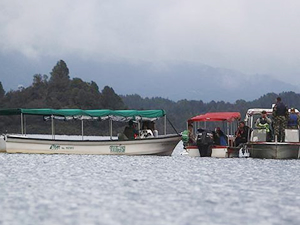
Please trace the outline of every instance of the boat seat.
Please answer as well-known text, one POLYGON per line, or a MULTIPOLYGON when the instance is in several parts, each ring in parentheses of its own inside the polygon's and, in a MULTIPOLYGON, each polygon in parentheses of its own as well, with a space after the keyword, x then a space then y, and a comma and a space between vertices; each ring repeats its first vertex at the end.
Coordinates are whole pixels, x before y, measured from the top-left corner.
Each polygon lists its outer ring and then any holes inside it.
POLYGON ((285 129, 285 142, 299 142, 299 130, 297 129, 285 129))
POLYGON ((258 142, 260 141, 265 142, 267 137, 266 129, 253 129, 251 133, 250 140, 252 142, 258 142))

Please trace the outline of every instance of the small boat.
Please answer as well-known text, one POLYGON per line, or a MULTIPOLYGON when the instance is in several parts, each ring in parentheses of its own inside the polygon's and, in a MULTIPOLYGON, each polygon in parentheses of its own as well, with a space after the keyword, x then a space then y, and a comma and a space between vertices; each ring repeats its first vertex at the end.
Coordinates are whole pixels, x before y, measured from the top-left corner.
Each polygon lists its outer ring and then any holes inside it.
POLYGON ((27 153, 50 154, 89 154, 112 155, 155 155, 170 156, 174 149, 181 139, 180 134, 166 134, 166 114, 164 110, 108 110, 104 109, 96 110, 66 109, 26 109, 20 108, 18 109, 4 109, 0 110, 0 116, 20 115, 21 125, 21 134, 17 135, 9 134, 4 135, 4 144, 2 140, 1 146, 8 153, 27 153), (139 134, 133 139, 124 138, 124 135, 119 135, 118 137, 112 136, 112 125, 113 121, 122 121, 127 122, 131 120, 136 122, 139 129, 141 123, 145 121, 155 121, 162 117, 164 117, 164 135, 158 135, 157 131, 144 130, 140 130, 139 134), (85 139, 83 133, 83 121, 87 119, 104 120, 109 120, 109 136, 100 140, 85 139), (42 135, 34 136, 25 134, 25 116, 36 115, 44 117, 44 120, 51 119, 52 134, 45 137, 42 135), (62 139, 55 134, 55 119, 71 120, 72 119, 81 120, 82 128, 82 139, 80 140, 68 136, 62 139))
POLYGON ((274 137, 274 134, 272 139, 267 141, 267 134, 266 129, 259 129, 255 128, 256 119, 260 116, 263 111, 265 111, 270 119, 272 116, 273 109, 263 108, 254 108, 248 110, 246 114, 245 120, 247 125, 252 129, 251 134, 248 142, 245 147, 248 149, 251 158, 272 159, 299 159, 300 155, 299 129, 285 129, 285 142, 278 142, 276 137, 274 137))
POLYGON ((196 124, 193 127, 194 133, 198 132, 196 139, 196 143, 184 145, 189 156, 204 156, 222 158, 228 158, 239 157, 239 148, 234 147, 234 141, 235 137, 234 133, 235 129, 233 128, 237 126, 241 116, 239 112, 213 112, 211 113, 201 114, 191 118, 188 120, 187 124, 196 124), (214 137, 214 132, 206 129, 208 122, 213 122, 214 124, 218 124, 218 122, 221 122, 226 131, 225 138, 227 139, 225 143, 219 143, 215 142, 214 137), (205 125, 200 126, 202 122, 205 125))
POLYGON ((0 152, 6 152, 6 143, 3 135, 1 136, 0 137, 0 152))

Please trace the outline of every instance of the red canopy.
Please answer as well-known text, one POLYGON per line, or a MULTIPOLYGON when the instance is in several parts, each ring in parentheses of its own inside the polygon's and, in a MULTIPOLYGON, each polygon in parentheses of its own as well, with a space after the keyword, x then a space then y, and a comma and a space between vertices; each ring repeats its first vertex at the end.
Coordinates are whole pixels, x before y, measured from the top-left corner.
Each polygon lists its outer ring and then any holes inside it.
POLYGON ((200 115, 193 117, 192 118, 188 120, 188 122, 205 121, 223 121, 232 122, 241 118, 241 116, 239 112, 211 112, 213 113, 208 113, 200 115))

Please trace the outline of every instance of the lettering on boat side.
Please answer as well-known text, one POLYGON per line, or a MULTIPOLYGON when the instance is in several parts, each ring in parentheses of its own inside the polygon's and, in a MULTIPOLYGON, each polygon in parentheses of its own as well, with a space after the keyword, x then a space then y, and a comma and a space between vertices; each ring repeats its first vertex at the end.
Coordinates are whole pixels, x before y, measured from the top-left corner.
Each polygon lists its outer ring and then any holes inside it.
POLYGON ((50 147, 51 150, 59 150, 60 149, 60 145, 52 144, 50 147))
POLYGON ((117 145, 113 146, 108 147, 110 148, 110 152, 115 153, 125 153, 125 146, 117 145))
POLYGON ((67 150, 71 149, 75 149, 74 148, 73 146, 68 146, 64 147, 59 145, 53 144, 50 146, 51 151, 52 150, 69 149, 67 150))

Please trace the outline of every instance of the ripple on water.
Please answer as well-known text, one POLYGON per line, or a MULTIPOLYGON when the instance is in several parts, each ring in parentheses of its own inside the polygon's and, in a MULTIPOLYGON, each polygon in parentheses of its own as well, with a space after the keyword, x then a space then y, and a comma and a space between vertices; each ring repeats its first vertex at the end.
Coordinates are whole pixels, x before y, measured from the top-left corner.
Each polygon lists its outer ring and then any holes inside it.
POLYGON ((0 209, 2 213, 0 224, 31 224, 35 223, 44 224, 300 224, 300 202, 300 181, 299 176, 300 166, 298 160, 227 159, 203 158, 194 158, 179 154, 182 150, 180 143, 171 157, 142 156, 59 155, 17 154, 0 154, 0 209))

